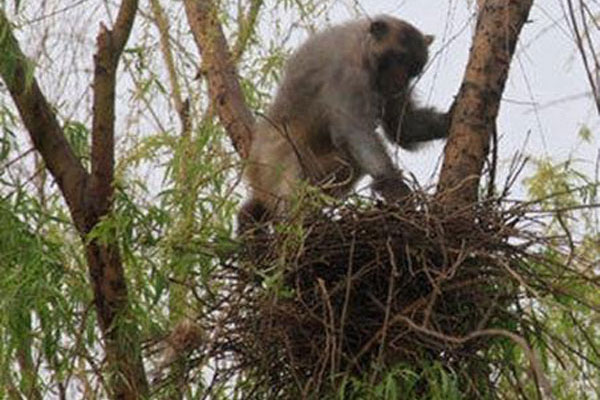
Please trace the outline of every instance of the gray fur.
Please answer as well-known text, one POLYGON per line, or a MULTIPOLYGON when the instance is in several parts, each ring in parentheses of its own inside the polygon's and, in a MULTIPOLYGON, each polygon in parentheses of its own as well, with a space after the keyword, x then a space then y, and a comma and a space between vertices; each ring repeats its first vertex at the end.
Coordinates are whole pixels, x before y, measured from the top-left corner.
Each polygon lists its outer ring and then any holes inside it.
POLYGON ((427 47, 433 38, 423 35, 408 23, 390 16, 382 15, 371 20, 363 19, 332 27, 311 37, 292 56, 287 63, 281 84, 266 116, 257 123, 245 175, 252 196, 240 212, 240 225, 252 220, 259 221, 284 211, 288 200, 299 180, 307 180, 312 184, 321 186, 329 194, 340 197, 346 195, 360 178, 368 174, 374 179, 374 187, 387 201, 394 201, 410 192, 399 169, 395 166, 384 145, 375 130, 380 124, 389 139, 406 148, 413 149, 419 143, 447 136, 447 116, 432 109, 416 109, 408 90, 410 80, 420 73, 427 59, 427 47))

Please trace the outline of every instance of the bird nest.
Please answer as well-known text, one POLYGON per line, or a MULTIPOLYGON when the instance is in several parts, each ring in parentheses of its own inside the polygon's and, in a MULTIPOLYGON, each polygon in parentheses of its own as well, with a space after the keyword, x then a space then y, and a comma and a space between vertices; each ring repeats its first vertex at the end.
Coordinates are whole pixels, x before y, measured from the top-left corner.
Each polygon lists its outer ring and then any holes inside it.
POLYGON ((324 209, 322 202, 307 198, 283 220, 236 241, 235 247, 202 248, 213 256, 212 270, 191 289, 199 305, 189 319, 176 325, 168 336, 148 343, 144 353, 157 359, 152 381, 155 392, 172 399, 170 388, 199 382, 204 396, 250 399, 483 398, 552 398, 553 388, 545 374, 563 373, 575 380, 568 393, 589 393, 600 366, 588 352, 597 349, 592 322, 600 316, 600 307, 594 299, 600 290, 597 261, 568 229, 560 214, 556 218, 564 233, 554 228, 535 203, 510 203, 504 199, 490 200, 465 210, 443 211, 436 202, 420 192, 414 206, 386 205, 357 201, 324 209))
POLYGON ((518 250, 509 243, 513 214, 500 214, 490 206, 467 212, 441 213, 429 204, 422 202, 418 208, 398 205, 373 207, 349 206, 305 215, 300 223, 280 223, 269 233, 263 232, 247 239, 248 254, 239 275, 244 294, 241 317, 236 321, 236 357, 249 381, 262 388, 260 398, 294 398, 319 396, 339 389, 348 377, 369 374, 399 365, 407 365, 414 369, 425 368, 425 364, 438 363, 448 370, 459 371, 459 378, 475 397, 493 386, 490 382, 490 333, 504 329, 515 318, 509 310, 518 302, 519 286, 514 271, 519 269, 518 250))

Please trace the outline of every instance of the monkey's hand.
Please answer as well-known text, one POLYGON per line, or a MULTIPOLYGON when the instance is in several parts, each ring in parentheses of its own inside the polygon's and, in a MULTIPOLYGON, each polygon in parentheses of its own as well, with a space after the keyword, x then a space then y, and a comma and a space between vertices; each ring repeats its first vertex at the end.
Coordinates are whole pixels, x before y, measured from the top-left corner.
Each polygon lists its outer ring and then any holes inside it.
POLYGON ((388 203, 400 201, 404 199, 413 192, 405 182, 401 171, 397 171, 391 174, 375 178, 371 188, 381 195, 388 203))

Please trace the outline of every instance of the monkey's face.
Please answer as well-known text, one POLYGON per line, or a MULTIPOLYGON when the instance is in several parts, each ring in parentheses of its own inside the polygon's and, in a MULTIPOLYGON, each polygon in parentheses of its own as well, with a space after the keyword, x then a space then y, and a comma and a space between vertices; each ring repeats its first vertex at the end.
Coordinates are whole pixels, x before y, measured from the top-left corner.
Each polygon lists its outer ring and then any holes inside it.
POLYGON ((372 38, 370 49, 370 62, 374 77, 374 81, 379 91, 386 95, 400 94, 407 86, 410 80, 420 74, 428 58, 428 47, 433 40, 433 36, 423 34, 413 26, 404 21, 386 16, 376 17, 370 24, 369 33, 372 38))

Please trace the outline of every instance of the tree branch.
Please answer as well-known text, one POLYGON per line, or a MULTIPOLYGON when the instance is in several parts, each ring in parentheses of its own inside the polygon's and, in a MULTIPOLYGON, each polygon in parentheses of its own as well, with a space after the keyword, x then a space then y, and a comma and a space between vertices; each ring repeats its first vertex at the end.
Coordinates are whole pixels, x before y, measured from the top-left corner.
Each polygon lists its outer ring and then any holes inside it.
POLYGON ((438 195, 445 206, 459 208, 476 202, 482 169, 489 150, 490 138, 494 131, 501 97, 508 74, 510 64, 520 32, 527 19, 533 0, 488 0, 479 2, 480 8, 476 31, 463 83, 453 106, 449 138, 445 150, 445 156, 438 187, 438 195))
POLYGON ((22 120, 36 149, 42 156, 47 167, 54 178, 66 201, 77 229, 82 231, 85 225, 85 191, 88 175, 83 166, 72 150, 58 122, 55 114, 40 89, 36 79, 33 75, 32 64, 27 60, 11 30, 10 23, 1 9, 0 10, 0 69, 0 75, 5 83, 13 100, 17 107, 22 120))
POLYGON ((254 119, 245 102, 243 94, 237 75, 234 63, 231 55, 221 26, 218 20, 217 10, 212 0, 184 0, 186 13, 194 38, 203 58, 203 66, 207 76, 210 97, 225 128, 232 141, 235 148, 242 158, 247 158, 252 138, 252 128, 254 124, 254 119))
POLYGON ((89 188, 91 205, 96 216, 106 215, 109 207, 113 192, 114 164, 114 118, 116 72, 121 54, 131 31, 136 13, 138 0, 124 0, 119 10, 116 22, 112 30, 108 30, 102 23, 97 40, 98 51, 94 58, 95 66, 93 89, 94 96, 93 103, 92 148, 91 158, 92 174, 89 188))
POLYGON ((264 0, 250 0, 250 6, 245 16, 240 12, 238 27, 238 33, 236 41, 233 47, 232 53, 233 60, 237 63, 241 58, 248 45, 249 42, 255 32, 256 24, 261 8, 264 3, 264 0))
MULTIPOLYGON (((148 395, 148 385, 141 355, 138 328, 131 314, 126 279, 117 242, 113 239, 105 243, 93 238, 86 246, 86 253, 95 299, 95 304, 100 327, 104 337, 106 354, 110 371, 110 396, 115 399, 139 399, 148 395)), ((137 11, 138 0, 122 0, 115 25, 111 31, 102 24, 97 39, 97 52, 94 57, 95 65, 93 88, 93 115, 91 159, 92 163, 92 174, 88 189, 89 225, 90 229, 97 224, 100 218, 108 214, 113 201, 115 93, 117 70, 120 57, 131 32, 137 11)))

